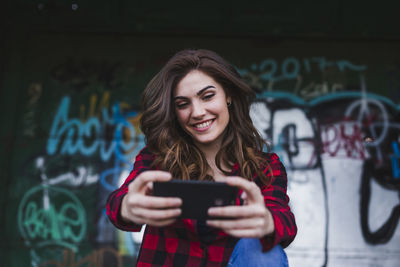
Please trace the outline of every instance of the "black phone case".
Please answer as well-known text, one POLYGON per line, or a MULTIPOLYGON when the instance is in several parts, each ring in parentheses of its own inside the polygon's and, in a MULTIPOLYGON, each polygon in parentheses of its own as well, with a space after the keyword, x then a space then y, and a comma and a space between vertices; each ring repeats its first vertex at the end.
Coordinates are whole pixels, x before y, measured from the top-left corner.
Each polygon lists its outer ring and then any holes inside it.
POLYGON ((153 187, 153 196, 172 197, 179 197, 183 200, 181 218, 194 219, 198 219, 202 220, 215 218, 217 217, 209 217, 207 211, 209 207, 235 205, 238 192, 238 188, 226 184, 222 182, 198 181, 192 181, 172 180, 168 182, 154 182, 153 187))

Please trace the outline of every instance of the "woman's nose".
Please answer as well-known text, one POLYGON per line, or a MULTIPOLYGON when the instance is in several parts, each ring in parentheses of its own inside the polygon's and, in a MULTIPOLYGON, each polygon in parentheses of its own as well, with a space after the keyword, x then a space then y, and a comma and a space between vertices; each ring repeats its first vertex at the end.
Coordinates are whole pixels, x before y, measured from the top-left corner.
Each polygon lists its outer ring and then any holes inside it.
POLYGON ((198 118, 196 117, 201 117, 205 115, 206 114, 205 107, 203 105, 199 104, 195 104, 193 105, 192 116, 198 118))

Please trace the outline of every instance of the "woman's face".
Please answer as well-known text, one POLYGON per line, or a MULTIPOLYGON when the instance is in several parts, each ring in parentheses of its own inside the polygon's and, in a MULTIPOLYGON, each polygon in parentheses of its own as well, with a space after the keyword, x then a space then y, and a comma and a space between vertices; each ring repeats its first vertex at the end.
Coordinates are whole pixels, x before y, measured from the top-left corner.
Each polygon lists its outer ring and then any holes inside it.
POLYGON ((227 103, 232 100, 226 95, 224 90, 221 85, 216 82, 213 78, 202 72, 197 70, 193 70, 186 75, 177 85, 173 94, 173 100, 175 104, 175 111, 180 125, 192 138, 195 143, 200 146, 219 145, 221 144, 223 133, 227 126, 229 121, 229 113, 227 103))

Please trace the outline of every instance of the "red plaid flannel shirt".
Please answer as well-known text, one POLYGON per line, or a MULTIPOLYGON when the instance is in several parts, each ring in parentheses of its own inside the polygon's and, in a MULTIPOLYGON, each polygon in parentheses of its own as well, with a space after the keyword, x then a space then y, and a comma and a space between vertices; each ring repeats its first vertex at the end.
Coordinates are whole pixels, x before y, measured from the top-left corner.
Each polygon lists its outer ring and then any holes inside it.
MULTIPOLYGON (((147 225, 145 231, 138 258, 137 266, 189 266, 193 267, 200 266, 226 266, 238 239, 227 235, 220 230, 206 226, 204 221, 185 219, 179 219, 174 224, 164 227, 153 227, 147 225)), ((289 199, 286 193, 287 183, 286 170, 275 153, 264 153, 266 158, 272 170, 273 178, 272 184, 268 187, 260 185, 256 177, 255 182, 260 186, 266 205, 271 212, 274 219, 275 227, 275 235, 259 239, 265 252, 278 244, 287 247, 293 240, 297 232, 294 216, 288 205, 289 199)), ((149 170, 155 156, 146 147, 137 155, 133 170, 121 187, 110 194, 107 203, 107 214, 112 223, 118 228, 125 231, 141 231, 141 225, 124 223, 119 216, 121 202, 128 190, 129 183, 142 172, 149 170)), ((233 176, 240 175, 237 163, 233 168, 231 174, 233 176)), ((263 171, 269 176, 272 175, 267 168, 263 171)))

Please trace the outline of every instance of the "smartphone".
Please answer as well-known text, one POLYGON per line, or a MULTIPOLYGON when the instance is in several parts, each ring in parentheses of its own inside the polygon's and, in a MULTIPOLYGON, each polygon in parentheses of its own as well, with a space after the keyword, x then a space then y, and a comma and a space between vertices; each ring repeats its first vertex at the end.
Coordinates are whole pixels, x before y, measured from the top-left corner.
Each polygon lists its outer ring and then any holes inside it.
POLYGON ((223 182, 199 181, 189 181, 175 180, 176 179, 166 182, 153 182, 153 195, 163 197, 178 197, 182 199, 182 209, 181 218, 204 220, 208 219, 217 218, 208 216, 207 211, 211 207, 235 205, 238 194, 238 188, 229 185, 223 182))

